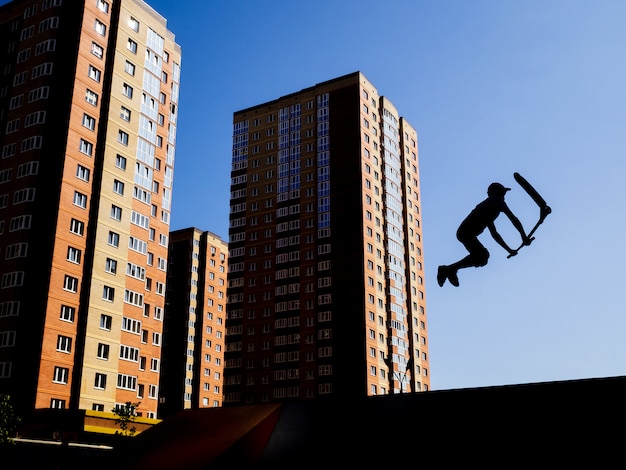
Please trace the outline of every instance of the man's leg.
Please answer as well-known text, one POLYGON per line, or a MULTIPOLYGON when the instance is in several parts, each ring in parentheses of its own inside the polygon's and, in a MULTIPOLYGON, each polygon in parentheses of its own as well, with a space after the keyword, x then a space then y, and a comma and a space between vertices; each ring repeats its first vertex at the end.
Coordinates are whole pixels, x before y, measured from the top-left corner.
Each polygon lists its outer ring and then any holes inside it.
POLYGON ((459 284, 457 273, 458 269, 461 269, 458 267, 465 259, 457 262, 450 265, 442 265, 438 267, 437 278, 438 284, 442 287, 446 280, 449 280, 451 284, 458 288, 459 284))
POLYGON ((459 283, 457 272, 459 268, 455 268, 462 260, 458 262, 451 265, 442 265, 438 267, 437 280, 439 285, 442 286, 447 279, 453 286, 458 287, 459 283))
POLYGON ((448 267, 445 265, 440 265, 438 268, 437 277, 437 281, 440 287, 442 287, 447 279, 448 279, 448 267))
POLYGON ((440 286, 444 284, 446 279, 450 281, 451 284, 458 287, 459 283, 457 272, 460 269, 471 267, 479 267, 487 264, 489 256, 488 250, 480 243, 476 237, 468 239, 458 239, 465 246, 469 253, 466 257, 450 265, 445 265, 439 266, 438 270, 437 279, 440 286))

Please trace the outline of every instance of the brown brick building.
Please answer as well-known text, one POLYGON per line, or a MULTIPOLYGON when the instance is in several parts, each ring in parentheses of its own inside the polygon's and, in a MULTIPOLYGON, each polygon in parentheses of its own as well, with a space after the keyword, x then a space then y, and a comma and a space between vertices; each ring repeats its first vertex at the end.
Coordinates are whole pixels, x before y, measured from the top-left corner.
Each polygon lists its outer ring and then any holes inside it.
POLYGON ((222 406, 223 361, 225 345, 226 291, 227 284, 228 244, 217 235, 193 227, 170 232, 170 238, 164 326, 164 337, 160 397, 159 416, 164 418, 184 409, 222 406))
POLYGON ((162 17, 141 0, 104 1, 15 0, 0 8, 0 260, 0 393, 10 393, 21 409, 66 408, 106 411, 125 401, 141 402, 139 411, 143 417, 156 418, 159 380, 181 51, 162 17))
POLYGON ((417 132, 359 71, 234 113, 229 246, 227 344, 225 359, 225 404, 243 404, 331 397, 356 397, 428 390, 430 384, 420 205, 417 132))

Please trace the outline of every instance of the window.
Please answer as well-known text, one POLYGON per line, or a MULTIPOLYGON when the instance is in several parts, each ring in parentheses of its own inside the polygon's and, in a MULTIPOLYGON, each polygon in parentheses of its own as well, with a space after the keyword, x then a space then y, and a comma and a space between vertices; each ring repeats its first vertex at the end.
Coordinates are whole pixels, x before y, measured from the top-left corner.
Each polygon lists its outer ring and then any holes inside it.
POLYGON ((13 196, 13 205, 17 204, 34 201, 35 197, 35 188, 27 188, 20 190, 16 191, 13 196))
POLYGON ((112 231, 109 231, 108 238, 108 244, 115 247, 119 247, 119 238, 120 240, 119 234, 116 233, 112 231))
POLYGON ((101 78, 101 71, 94 67, 95 66, 90 65, 88 71, 88 77, 97 82, 100 82, 101 78))
POLYGON ((136 390, 137 386, 137 377, 127 375, 123 374, 118 374, 117 379, 117 387, 120 388, 130 390, 136 390))
POLYGON ((20 40, 22 41, 29 38, 33 35, 34 29, 34 28, 35 27, 31 26, 21 30, 20 36, 20 40))
POLYGON ((94 42, 92 42, 91 50, 92 54, 101 59, 102 59, 103 55, 103 47, 94 42))
POLYGON ((82 125, 87 128, 91 130, 95 130, 95 127, 96 119, 86 114, 83 115, 82 125))
POLYGON ((66 407, 66 401, 62 399, 58 399, 52 398, 50 402, 50 408, 55 409, 65 409, 66 407))
POLYGON ((109 258, 107 258, 105 264, 105 271, 108 273, 112 274, 116 274, 117 266, 117 261, 113 259, 109 258))
POLYGON ((147 242, 144 241, 135 237, 130 236, 132 237, 129 237, 129 242, 128 247, 134 251, 136 251, 140 253, 145 254, 147 253, 147 242))
POLYGON ((42 64, 41 64, 37 66, 32 69, 31 78, 35 79, 41 76, 48 75, 52 75, 53 66, 54 65, 50 62, 42 64))
POLYGON ((119 206, 112 205, 111 208, 111 218, 116 219, 114 220, 120 221, 122 216, 122 208, 118 207, 119 206))
POLYGON ((39 34, 40 33, 49 29, 53 29, 58 28, 59 22, 59 17, 52 17, 40 22, 38 29, 39 34))
POLYGON ((133 40, 129 38, 127 44, 127 49, 133 53, 137 54, 137 43, 133 40))
POLYGON ((26 83, 25 82, 27 78, 27 74, 25 71, 15 75, 13 81, 13 86, 18 86, 24 83, 26 83))
POLYGON ((76 177, 84 181, 88 182, 90 178, 90 169, 87 168, 79 164, 78 163, 77 168, 76 177))
POLYGON ((132 223, 141 227, 145 229, 149 229, 149 219, 148 217, 133 210, 132 212, 131 210, 131 223, 132 223))
POLYGON ((129 289, 125 289, 124 294, 124 301, 127 303, 140 307, 143 305, 143 295, 137 292, 135 292, 129 289))
POLYGON ((141 322, 137 320, 129 318, 130 317, 123 317, 122 320, 122 325, 121 330, 126 331, 136 334, 140 334, 142 330, 141 329, 141 322))
POLYGON ((109 10, 109 3, 103 0, 98 0, 97 5, 100 10, 105 13, 108 14, 109 10))
POLYGON ((122 170, 126 170, 126 166, 127 160, 125 157, 118 154, 116 157, 116 167, 122 169, 122 170))
POLYGON ((105 36, 106 34, 106 25, 98 20, 96 18, 94 28, 100 35, 105 36))
POLYGON ((142 267, 132 263, 127 263, 127 265, 126 274, 137 279, 143 280, 145 279, 145 275, 146 269, 142 267))
POLYGON ((83 194, 76 191, 75 190, 74 197, 74 205, 75 205, 84 209, 87 207, 87 196, 83 194))
POLYGON ((49 95, 49 91, 50 87, 46 86, 42 86, 34 89, 30 91, 28 97, 29 103, 33 102, 38 100, 47 99, 49 95))
POLYGON ((128 146, 129 140, 129 134, 121 130, 119 130, 118 133, 118 142, 122 143, 123 145, 128 146))
POLYGON ((30 17, 36 14, 37 10, 37 6, 35 3, 35 5, 28 7, 24 12, 23 18, 25 19, 30 17))
POLYGON ((15 336, 16 332, 14 331, 4 331, 0 333, 0 348, 10 348, 14 346, 15 346, 15 336))
POLYGON ((125 360, 134 362, 138 362, 139 358, 139 350, 140 349, 124 345, 120 345, 120 349, 119 358, 125 360))
POLYGON ((9 121, 7 124, 5 133, 8 134, 15 132, 20 129, 19 128, 20 118, 9 121))
POLYGON ((15 244, 11 244, 6 247, 5 258, 7 260, 22 257, 26 257, 28 249, 28 243, 17 243, 15 244))
POLYGON ((131 17, 129 21, 129 24, 130 28, 137 32, 139 31, 139 22, 135 18, 131 17))
POLYGON ((9 144, 4 146, 2 150, 2 158, 7 158, 14 155, 15 153, 15 148, 16 146, 14 142, 13 144, 9 144))
POLYGON ((60 319, 64 321, 70 322, 74 322, 76 308, 65 305, 61 305, 60 315, 60 319))
POLYGON ((67 260, 73 263, 79 264, 81 260, 81 250, 78 249, 70 246, 68 249, 67 256, 67 260))
POLYGON ((125 96, 131 99, 132 99, 133 95, 133 88, 129 85, 126 83, 123 84, 123 89, 122 91, 124 95, 125 96))
POLYGON ((93 148, 93 144, 81 138, 80 140, 80 144, 79 151, 89 156, 92 156, 93 148))
POLYGON ((120 117, 124 120, 128 122, 130 122, 131 112, 129 109, 123 106, 122 105, 120 113, 120 117))
POLYGON ((89 103, 95 106, 97 106, 98 102, 98 94, 97 94, 91 90, 87 89, 86 91, 85 100, 89 103))
POLYGON ((11 180, 12 174, 12 170, 13 169, 10 168, 0 171, 0 184, 5 183, 11 180))
POLYGON ((125 72, 132 76, 136 75, 135 74, 135 65, 131 63, 131 62, 127 60, 125 64, 125 72))
POLYGON ((115 289, 109 286, 104 285, 106 286, 103 286, 103 294, 102 296, 103 300, 110 301, 108 302, 113 302, 114 300, 115 289))
POLYGON ((63 289, 72 292, 77 292, 78 286, 78 279, 68 275, 65 275, 63 289))
POLYGON ((94 388, 102 390, 106 389, 106 380, 107 376, 104 374, 100 373, 96 373, 95 375, 94 388))
POLYGON ((111 330, 112 322, 112 317, 108 315, 104 314, 101 314, 100 319, 100 329, 106 330, 109 331, 111 330))
POLYGON ((18 216, 11 219, 9 227, 9 232, 14 232, 16 231, 30 229, 31 225, 32 217, 31 215, 21 215, 23 216, 18 216))
POLYGON ((124 183, 116 179, 115 179, 113 183, 113 190, 116 194, 123 195, 124 193, 124 183))
POLYGON ((30 161, 19 165, 17 173, 17 178, 20 178, 32 175, 38 175, 39 161, 30 161))
POLYGON ((57 351, 68 353, 71 353, 72 338, 62 335, 58 335, 57 344, 57 351))
MULTIPOLYGON (((108 360, 110 347, 108 344, 103 343, 99 343, 98 345, 97 352, 97 358, 100 359, 104 360, 108 360)), ((110 325, 109 328, 102 328, 110 330, 110 325)), ((102 321, 101 323, 101 329, 102 327, 102 321)), ((109 319, 112 317, 108 317, 109 319)))
POLYGON ((25 120, 24 123, 24 128, 39 124, 44 123, 45 123, 46 117, 46 111, 37 111, 27 115, 25 120))
POLYGON ((69 370, 70 369, 57 366, 56 365, 54 369, 53 382, 57 383, 66 384, 67 384, 69 375, 69 370))

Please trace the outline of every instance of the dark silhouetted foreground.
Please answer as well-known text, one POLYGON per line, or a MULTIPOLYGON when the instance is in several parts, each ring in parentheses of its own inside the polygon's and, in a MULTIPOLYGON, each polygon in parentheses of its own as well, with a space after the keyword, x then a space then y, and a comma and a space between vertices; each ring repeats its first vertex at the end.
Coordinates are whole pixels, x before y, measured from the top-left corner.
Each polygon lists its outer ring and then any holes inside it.
POLYGON ((126 441, 124 445, 105 452, 91 449, 66 448, 67 456, 63 467, 54 466, 62 450, 59 446, 39 452, 37 447, 23 447, 3 456, 3 462, 11 462, 6 456, 18 457, 19 468, 114 470, 147 469, 153 470, 256 469, 317 469, 343 465, 349 468, 517 468, 524 465, 530 468, 577 468, 585 462, 592 462, 592 468, 609 468, 623 461, 624 424, 626 417, 626 377, 607 378, 453 390, 374 397, 351 401, 324 401, 242 406, 184 411, 126 441))

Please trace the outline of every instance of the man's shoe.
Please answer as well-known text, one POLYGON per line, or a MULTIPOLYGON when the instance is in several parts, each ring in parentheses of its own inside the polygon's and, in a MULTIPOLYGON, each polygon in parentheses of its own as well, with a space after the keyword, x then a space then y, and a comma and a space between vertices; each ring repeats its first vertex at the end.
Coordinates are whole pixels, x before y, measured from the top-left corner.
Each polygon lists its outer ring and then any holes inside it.
POLYGON ((447 275, 447 267, 442 265, 438 267, 437 277, 437 281, 440 287, 442 287, 446 280, 448 276, 447 275))
POLYGON ((459 286, 459 282, 456 270, 448 269, 447 277, 450 282, 453 286, 457 287, 459 286))

